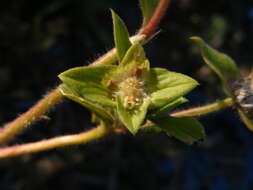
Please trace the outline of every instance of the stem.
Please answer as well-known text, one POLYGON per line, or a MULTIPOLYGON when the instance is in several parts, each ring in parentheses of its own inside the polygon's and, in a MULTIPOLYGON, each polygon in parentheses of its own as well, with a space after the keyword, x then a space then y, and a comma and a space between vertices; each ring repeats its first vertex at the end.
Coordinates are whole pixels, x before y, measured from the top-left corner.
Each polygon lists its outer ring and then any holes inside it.
POLYGON ((243 122, 248 128, 249 129, 252 131, 253 131, 253 123, 252 122, 243 111, 239 108, 237 109, 240 116, 243 122))
POLYGON ((8 141, 9 140, 18 133, 20 132, 28 126, 37 121, 40 120, 45 113, 56 104, 60 102, 63 98, 63 97, 58 88, 57 88, 53 90, 25 113, 13 121, 5 125, 1 131, 0 132, 0 144, 8 141))
POLYGON ((234 104, 232 98, 226 98, 226 99, 219 101, 215 102, 215 103, 204 106, 199 107, 195 108, 193 108, 186 110, 179 111, 171 114, 172 117, 180 117, 195 116, 199 116, 204 115, 209 113, 218 111, 225 108, 230 107, 234 104))
MULTIPOLYGON (((0 158, 5 158, 12 157, 20 155, 29 154, 54 149, 60 147, 83 144, 94 141, 113 133, 121 133, 125 131, 125 129, 118 130, 112 131, 112 129, 103 125, 85 132, 78 134, 72 135, 68 135, 54 138, 33 143, 29 143, 22 145, 13 146, 4 148, 0 148, 0 158)), ((200 107, 173 113, 171 116, 176 117, 194 116, 198 116, 206 114, 217 111, 232 106, 233 102, 231 98, 227 98, 212 104, 200 107)), ((148 121, 143 127, 149 127, 153 125, 152 121, 148 121)))
POLYGON ((146 35, 147 39, 151 37, 155 34, 157 28, 161 20, 165 14, 166 11, 169 4, 170 4, 171 0, 160 0, 159 4, 158 4, 156 9, 150 20, 148 22, 144 27, 142 27, 139 33, 142 34, 146 35))
POLYGON ((111 130, 110 128, 102 125, 85 132, 79 134, 62 136, 40 141, 38 142, 33 143, 29 143, 22 145, 13 146, 4 148, 0 148, 0 158, 5 158, 12 157, 20 155, 29 154, 44 151, 66 146, 73 145, 77 145, 87 143, 101 138, 105 136, 110 134, 111 130))

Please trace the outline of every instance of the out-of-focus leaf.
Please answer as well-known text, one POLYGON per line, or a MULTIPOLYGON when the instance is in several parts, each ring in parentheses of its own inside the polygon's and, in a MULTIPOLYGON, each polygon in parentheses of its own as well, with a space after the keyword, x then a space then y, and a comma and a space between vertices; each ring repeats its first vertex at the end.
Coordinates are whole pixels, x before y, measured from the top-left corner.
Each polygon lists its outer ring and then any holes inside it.
POLYGON ((111 11, 112 15, 113 23, 114 39, 116 48, 119 61, 121 62, 121 61, 124 57, 128 49, 131 47, 131 43, 129 39, 129 34, 126 26, 120 17, 112 10, 111 11))
POLYGON ((145 24, 149 21, 153 14, 159 2, 159 0, 139 0, 140 2, 140 6, 142 11, 143 19, 143 25, 147 25, 145 24))
POLYGON ((202 56, 206 64, 218 75, 222 82, 224 88, 226 92, 228 92, 227 83, 229 81, 238 79, 239 75, 239 71, 236 64, 235 63, 230 57, 212 48, 204 42, 201 38, 197 37, 191 37, 191 39, 195 41, 198 45, 200 48, 202 56))
POLYGON ((79 95, 66 85, 65 84, 61 84, 63 85, 60 85, 60 90, 63 95, 73 101, 78 103, 87 108, 93 112, 100 118, 104 121, 108 122, 109 123, 113 123, 113 118, 112 116, 105 108, 98 104, 90 101, 84 98, 81 98, 79 95))
POLYGON ((191 144, 197 141, 201 140, 205 137, 205 133, 204 129, 201 124, 201 123, 196 120, 196 119, 189 117, 176 118, 170 117, 164 117, 166 118, 161 118, 155 121, 155 124, 168 134, 170 136, 172 136, 179 140, 189 144, 191 144))
POLYGON ((154 118, 154 119, 163 117, 168 114, 168 112, 172 110, 182 104, 188 102, 187 98, 181 97, 179 98, 178 99, 167 104, 166 105, 154 110, 151 110, 151 113, 148 115, 152 118, 154 118))
POLYGON ((151 90, 152 91, 151 96, 151 104, 149 109, 156 109, 164 106, 184 95, 190 91, 198 85, 198 82, 193 79, 192 78, 182 74, 168 71, 168 70, 160 68, 153 68, 155 69, 150 69, 150 78, 149 82, 152 87, 151 90))
POLYGON ((60 74, 59 77, 63 82, 63 83, 67 84, 69 88, 73 89, 75 92, 80 98, 84 98, 100 104, 106 106, 114 107, 116 104, 110 97, 110 93, 108 89, 104 86, 102 85, 102 81, 106 74, 116 68, 116 66, 94 66, 90 67, 79 67, 68 70, 60 74))
POLYGON ((122 97, 118 96, 117 97, 117 110, 119 117, 122 122, 129 130, 132 134, 136 134, 141 126, 146 116, 147 111, 150 101, 148 100, 144 101, 143 104, 138 107, 135 108, 130 110, 124 107, 122 97))

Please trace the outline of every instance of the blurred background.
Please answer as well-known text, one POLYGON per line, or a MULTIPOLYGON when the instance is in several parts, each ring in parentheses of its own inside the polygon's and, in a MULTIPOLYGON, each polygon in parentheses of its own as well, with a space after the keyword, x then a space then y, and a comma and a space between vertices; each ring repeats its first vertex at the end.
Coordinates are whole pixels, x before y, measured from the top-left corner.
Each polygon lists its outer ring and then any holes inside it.
MULTIPOLYGON (((241 122, 235 110, 226 110, 199 118, 206 128, 207 138, 201 143, 189 146, 163 134, 139 134, 134 137, 128 133, 115 136, 85 145, 64 148, 0 161, 0 190, 35 190, 56 189, 67 190, 72 189, 79 190, 83 189, 128 190, 142 189, 149 190, 157 189, 164 190, 200 190, 204 189, 213 190, 248 190, 253 189, 253 134, 241 122)), ((113 8, 125 21, 131 34, 135 33, 142 22, 137 0, 122 1, 114 0, 46 0, 42 1, 24 0, 1 1, 0 12, 0 123, 3 124, 11 120, 28 109, 47 92, 59 84, 58 74, 72 67, 88 64, 113 47, 112 25, 109 8, 113 8)), ((187 96, 191 101, 182 107, 187 108, 209 103, 224 97, 219 85, 219 81, 204 64, 196 47, 189 41, 189 37, 195 35, 201 36, 214 47, 228 54, 235 59, 239 66, 243 75, 247 75, 252 67, 253 57, 253 0, 217 0, 213 1, 201 0, 173 0, 161 25, 161 32, 145 47, 152 66, 166 67, 170 70, 190 75, 199 81, 201 85, 187 96)), ((11 141, 10 145, 36 141, 61 135, 78 133, 91 127, 89 112, 85 108, 66 100, 49 113, 50 119, 39 122, 11 141)))

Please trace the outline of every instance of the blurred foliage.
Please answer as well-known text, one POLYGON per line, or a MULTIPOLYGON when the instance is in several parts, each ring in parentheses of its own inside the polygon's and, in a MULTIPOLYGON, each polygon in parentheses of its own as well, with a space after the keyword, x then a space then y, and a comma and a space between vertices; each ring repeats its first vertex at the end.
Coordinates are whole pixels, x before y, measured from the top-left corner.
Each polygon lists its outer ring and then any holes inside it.
MULTIPOLYGON (((7 160, 1 160, 0 188, 5 190, 42 189, 121 189, 215 189, 252 189, 253 176, 252 135, 230 111, 223 112, 203 118, 202 122, 206 127, 208 136, 207 140, 200 145, 188 146, 161 135, 142 134, 135 137, 128 135, 117 136, 88 145, 68 148, 7 160)), ((56 76, 63 71, 74 66, 86 65, 107 50, 113 46, 112 26, 109 8, 116 10, 126 22, 131 34, 135 33, 141 22, 137 1, 102 0, 98 1, 82 0, 46 0, 42 1, 22 0, 1 1, 0 13, 0 123, 6 123, 30 107, 44 92, 60 83, 56 76)), ((239 65, 242 75, 247 73, 252 64, 253 34, 253 4, 251 0, 219 0, 214 1, 192 0, 173 1, 161 25, 162 32, 146 46, 147 55, 154 67, 165 67, 173 71, 182 72, 191 76, 198 80, 201 86, 187 97, 198 105, 219 98, 222 93, 217 86, 218 79, 203 64, 197 50, 188 39, 194 35, 201 36, 213 46, 233 57, 239 65)), ((40 122, 13 141, 20 143, 33 141, 66 134, 80 132, 89 126, 88 113, 85 109, 67 101, 50 114, 51 120, 40 122)))

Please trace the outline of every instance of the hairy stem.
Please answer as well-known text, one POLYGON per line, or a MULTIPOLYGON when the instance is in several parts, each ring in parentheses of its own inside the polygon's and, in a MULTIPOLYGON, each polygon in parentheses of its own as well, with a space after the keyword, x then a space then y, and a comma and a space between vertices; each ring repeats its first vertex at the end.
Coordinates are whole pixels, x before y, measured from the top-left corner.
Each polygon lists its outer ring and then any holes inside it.
POLYGON ((57 88, 53 90, 25 113, 19 116, 18 118, 11 122, 6 124, 0 132, 0 144, 8 141, 9 140, 28 126, 37 121, 40 120, 45 113, 56 104, 60 102, 63 98, 63 97, 58 88, 57 88))
POLYGON ((204 106, 193 108, 186 110, 179 111, 171 114, 170 115, 174 117, 180 117, 195 116, 199 116, 214 112, 218 111, 225 108, 230 107, 234 104, 232 98, 226 98, 226 99, 219 101, 215 102, 215 103, 204 106))
MULTIPOLYGON (((110 134, 117 133, 121 133, 127 130, 123 129, 115 130, 113 131, 111 128, 104 126, 99 126, 83 133, 72 135, 68 135, 54 138, 33 143, 29 143, 21 145, 13 146, 4 148, 0 148, 0 158, 6 158, 21 155, 33 153, 40 152, 66 146, 77 145, 86 143, 91 142, 106 136, 110 134)), ((177 117, 194 116, 198 116, 214 112, 232 106, 233 102, 231 98, 227 98, 218 102, 208 105, 200 107, 173 113, 171 116, 177 117)), ((148 128, 154 124, 150 120, 142 127, 148 128)))
POLYGON ((38 142, 33 143, 29 143, 22 145, 13 146, 4 148, 0 148, 0 158, 5 158, 12 157, 20 155, 29 154, 44 151, 66 146, 84 144, 101 138, 105 136, 110 134, 111 130, 110 128, 102 125, 85 132, 79 134, 69 135, 68 135, 40 141, 38 142))

